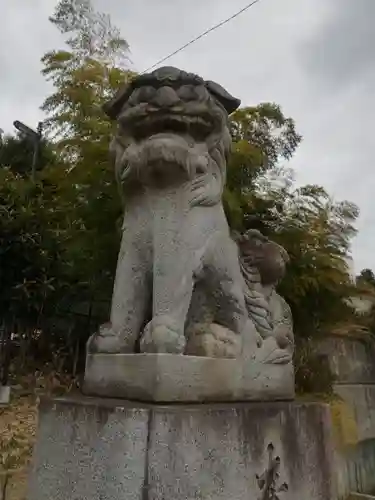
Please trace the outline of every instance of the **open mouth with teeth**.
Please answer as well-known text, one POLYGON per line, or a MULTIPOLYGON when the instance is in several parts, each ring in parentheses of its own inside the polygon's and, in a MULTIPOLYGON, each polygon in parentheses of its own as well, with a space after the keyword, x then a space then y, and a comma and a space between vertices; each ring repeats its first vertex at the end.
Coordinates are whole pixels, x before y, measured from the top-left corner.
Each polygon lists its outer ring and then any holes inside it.
POLYGON ((131 120, 128 125, 129 131, 135 140, 139 141, 158 134, 176 134, 190 137, 195 140, 204 140, 212 131, 213 123, 210 119, 186 114, 168 113, 156 113, 131 120))

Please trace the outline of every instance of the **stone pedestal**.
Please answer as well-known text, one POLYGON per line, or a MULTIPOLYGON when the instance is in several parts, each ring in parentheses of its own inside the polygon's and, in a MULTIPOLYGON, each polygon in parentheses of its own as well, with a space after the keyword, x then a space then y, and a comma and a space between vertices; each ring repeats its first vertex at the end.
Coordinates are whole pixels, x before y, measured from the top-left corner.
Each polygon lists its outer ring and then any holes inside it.
POLYGON ((168 354, 87 354, 84 384, 84 393, 90 396, 111 397, 153 402, 207 402, 293 400, 295 394, 294 371, 292 363, 284 364, 268 364, 263 361, 268 354, 267 349, 258 349, 257 355, 249 359, 228 359, 168 354))
POLYGON ((81 398, 76 400, 70 399, 45 400, 41 402, 39 427, 29 487, 28 500, 232 500, 250 500, 275 499, 267 489, 275 488, 281 500, 335 500, 332 486, 329 411, 325 405, 286 402, 180 405, 135 404, 127 401, 81 398))
POLYGON ((4 405, 8 405, 10 401, 10 386, 4 386, 0 385, 0 406, 4 405))

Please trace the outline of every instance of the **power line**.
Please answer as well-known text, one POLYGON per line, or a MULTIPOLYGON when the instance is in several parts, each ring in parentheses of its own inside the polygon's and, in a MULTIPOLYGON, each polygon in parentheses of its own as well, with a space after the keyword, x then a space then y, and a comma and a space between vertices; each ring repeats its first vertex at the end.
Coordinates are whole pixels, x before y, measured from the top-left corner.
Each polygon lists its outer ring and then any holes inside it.
POLYGON ((219 28, 229 22, 243 13, 261 0, 253 0, 253 1, 228 18, 224 20, 213 26, 173 52, 161 59, 151 66, 140 73, 143 74, 148 72, 153 69, 160 64, 164 62, 205 36, 219 28))

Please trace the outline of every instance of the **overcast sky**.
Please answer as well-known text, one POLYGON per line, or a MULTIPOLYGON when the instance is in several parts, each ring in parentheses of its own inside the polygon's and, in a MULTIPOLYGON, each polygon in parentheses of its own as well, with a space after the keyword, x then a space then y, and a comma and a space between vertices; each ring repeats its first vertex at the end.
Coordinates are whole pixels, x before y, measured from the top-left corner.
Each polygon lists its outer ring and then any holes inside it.
MULTIPOLYGON (((168 64, 198 73, 207 79, 218 81, 246 105, 253 105, 263 101, 274 101, 281 105, 285 114, 293 117, 304 140, 290 166, 296 170, 298 183, 317 183, 323 185, 337 200, 348 199, 360 205, 361 215, 358 225, 359 233, 352 247, 356 270, 366 267, 375 268, 375 171, 373 164, 375 92, 375 31, 373 24, 375 17, 375 0, 262 0, 242 15, 169 60, 168 64)), ((57 0, 0 0, 2 9, 0 24, 0 128, 12 131, 12 123, 16 118, 34 126, 42 116, 39 107, 50 88, 41 75, 40 57, 48 50, 61 48, 63 43, 58 31, 47 21, 57 0)), ((134 70, 145 69, 170 52, 209 27, 232 14, 247 4, 246 0, 144 0, 94 0, 94 6, 109 13, 129 43, 134 70)))

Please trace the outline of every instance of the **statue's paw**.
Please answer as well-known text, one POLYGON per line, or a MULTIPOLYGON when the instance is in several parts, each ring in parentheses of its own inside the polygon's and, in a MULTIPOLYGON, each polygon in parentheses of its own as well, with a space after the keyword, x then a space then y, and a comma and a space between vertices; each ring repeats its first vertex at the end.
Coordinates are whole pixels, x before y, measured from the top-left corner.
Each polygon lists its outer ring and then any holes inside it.
POLYGON ((294 338, 293 331, 290 325, 281 323, 282 324, 278 324, 274 330, 274 336, 277 342, 278 346, 282 349, 287 349, 293 352, 294 348, 294 338))
POLYGON ((264 361, 265 364, 287 364, 291 362, 292 362, 292 355, 290 352, 283 349, 276 349, 269 354, 269 355, 264 361))
POLYGON ((287 364, 291 362, 293 357, 292 352, 288 349, 280 347, 277 341, 274 337, 269 337, 264 339, 263 343, 259 350, 257 354, 257 359, 262 362, 266 364, 287 364))
POLYGON ((124 341, 120 334, 114 331, 110 323, 106 323, 108 324, 101 325, 98 332, 92 335, 89 339, 87 343, 87 352, 90 353, 116 354, 125 353, 129 353, 134 352, 134 346, 130 346, 129 344, 124 341))
POLYGON ((146 326, 140 338, 140 351, 146 353, 160 353, 183 354, 184 352, 186 341, 184 336, 184 332, 179 331, 179 330, 174 323, 169 317, 158 317, 150 321, 146 326))
POLYGON ((211 324, 196 324, 191 330, 186 348, 185 354, 189 355, 222 358, 235 358, 240 356, 242 343, 240 335, 237 334, 225 327, 215 323, 211 324))
POLYGON ((191 183, 191 193, 190 206, 192 207, 200 205, 208 206, 212 206, 216 204, 220 201, 222 193, 220 187, 218 190, 217 182, 213 183, 211 175, 205 174, 196 177, 191 183))

